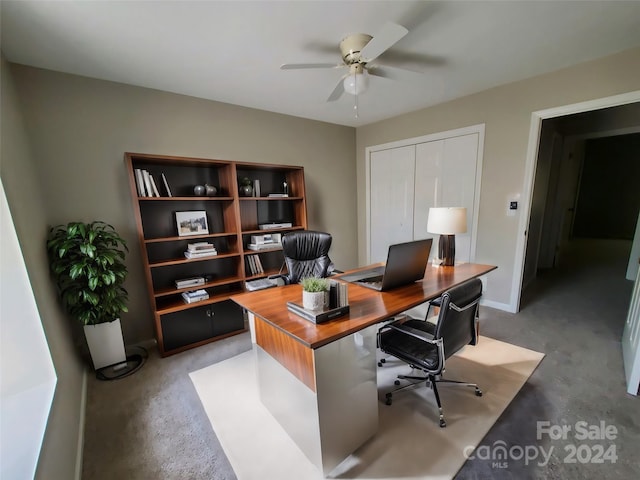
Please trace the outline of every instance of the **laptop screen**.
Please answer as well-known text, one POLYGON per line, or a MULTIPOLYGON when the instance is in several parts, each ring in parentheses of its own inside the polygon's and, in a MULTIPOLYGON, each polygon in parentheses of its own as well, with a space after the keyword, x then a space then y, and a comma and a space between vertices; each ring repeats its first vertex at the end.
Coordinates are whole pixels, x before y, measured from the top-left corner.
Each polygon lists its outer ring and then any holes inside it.
POLYGON ((412 283, 423 278, 428 261, 433 239, 426 239, 391 245, 388 250, 387 261, 385 267, 376 267, 351 274, 345 275, 343 279, 350 282, 356 282, 363 286, 380 290, 387 290, 412 283))

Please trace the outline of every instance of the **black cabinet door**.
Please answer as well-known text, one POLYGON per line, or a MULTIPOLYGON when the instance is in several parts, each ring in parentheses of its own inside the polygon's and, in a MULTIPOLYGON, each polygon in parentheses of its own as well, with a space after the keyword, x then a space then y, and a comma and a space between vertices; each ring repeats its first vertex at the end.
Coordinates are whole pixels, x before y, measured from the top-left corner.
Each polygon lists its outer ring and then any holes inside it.
POLYGON ((244 329, 244 315, 241 307, 231 300, 219 302, 164 315, 161 318, 163 335, 164 351, 169 351, 218 336, 244 329))

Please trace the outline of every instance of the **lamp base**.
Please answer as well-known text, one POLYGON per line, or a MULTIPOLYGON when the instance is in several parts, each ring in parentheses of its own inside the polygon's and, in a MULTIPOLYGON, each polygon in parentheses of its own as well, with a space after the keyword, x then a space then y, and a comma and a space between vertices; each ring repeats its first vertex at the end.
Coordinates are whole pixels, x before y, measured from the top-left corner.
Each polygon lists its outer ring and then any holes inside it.
POLYGON ((455 262, 455 235, 451 234, 452 235, 440 235, 439 242, 439 248, 438 252, 439 256, 442 260, 441 266, 453 266, 455 262))

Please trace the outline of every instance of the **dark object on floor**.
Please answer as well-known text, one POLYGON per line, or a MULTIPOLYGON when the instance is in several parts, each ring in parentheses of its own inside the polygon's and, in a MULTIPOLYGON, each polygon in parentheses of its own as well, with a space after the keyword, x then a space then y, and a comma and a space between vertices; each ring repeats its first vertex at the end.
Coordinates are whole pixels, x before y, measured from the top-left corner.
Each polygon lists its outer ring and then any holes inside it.
POLYGON ((147 350, 142 347, 131 347, 135 349, 139 352, 133 353, 127 352, 126 361, 104 367, 96 370, 96 378, 100 380, 116 380, 127 377, 140 369, 144 364, 148 356, 147 350))

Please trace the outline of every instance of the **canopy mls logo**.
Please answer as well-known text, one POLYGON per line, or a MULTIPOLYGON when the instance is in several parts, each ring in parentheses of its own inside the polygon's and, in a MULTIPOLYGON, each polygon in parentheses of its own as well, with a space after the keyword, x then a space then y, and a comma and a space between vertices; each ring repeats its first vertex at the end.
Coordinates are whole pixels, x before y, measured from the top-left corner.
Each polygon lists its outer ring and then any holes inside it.
POLYGON ((510 461, 524 461, 525 465, 535 464, 540 467, 546 466, 553 455, 557 456, 564 463, 593 463, 597 464, 610 463, 616 463, 617 457, 616 443, 609 443, 617 438, 618 430, 616 426, 607 424, 603 420, 596 424, 590 424, 585 421, 578 421, 574 425, 562 424, 552 424, 548 421, 537 421, 536 426, 536 439, 540 441, 545 440, 565 442, 562 446, 551 445, 546 447, 542 445, 514 445, 509 447, 505 441, 499 440, 490 445, 481 445, 476 448, 468 445, 463 451, 465 458, 490 461, 492 468, 508 469, 510 461))

